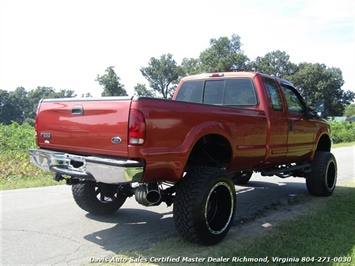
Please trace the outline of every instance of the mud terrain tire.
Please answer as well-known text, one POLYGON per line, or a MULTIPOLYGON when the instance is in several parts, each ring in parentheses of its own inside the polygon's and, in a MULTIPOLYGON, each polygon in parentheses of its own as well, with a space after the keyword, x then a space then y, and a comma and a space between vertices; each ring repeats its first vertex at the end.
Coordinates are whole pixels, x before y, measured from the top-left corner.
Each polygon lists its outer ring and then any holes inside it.
POLYGON ((323 152, 317 151, 315 157, 311 164, 312 171, 306 177, 306 182, 307 188, 310 194, 317 196, 330 196, 333 192, 335 188, 337 179, 337 165, 336 160, 333 154, 329 152, 323 152))
POLYGON ((176 227, 180 234, 186 239, 194 243, 205 245, 212 245, 217 243, 225 237, 232 225, 235 213, 236 203, 236 195, 234 185, 232 181, 222 169, 214 167, 200 166, 191 170, 177 185, 176 196, 174 200, 173 215, 176 227))

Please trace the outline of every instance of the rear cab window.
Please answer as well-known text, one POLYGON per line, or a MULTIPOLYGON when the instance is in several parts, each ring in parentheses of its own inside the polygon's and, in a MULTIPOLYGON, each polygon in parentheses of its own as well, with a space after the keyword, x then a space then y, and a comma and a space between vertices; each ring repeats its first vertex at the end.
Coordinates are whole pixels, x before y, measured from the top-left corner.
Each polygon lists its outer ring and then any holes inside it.
POLYGON ((202 103, 203 90, 204 82, 201 80, 196 80, 192 81, 187 81, 183 83, 181 87, 177 96, 176 100, 181 101, 198 103, 202 103))
POLYGON ((253 81, 249 78, 226 78, 224 79, 214 79, 186 81, 182 84, 178 94, 175 100, 189 102, 211 104, 217 105, 240 106, 258 106, 258 99, 253 81))

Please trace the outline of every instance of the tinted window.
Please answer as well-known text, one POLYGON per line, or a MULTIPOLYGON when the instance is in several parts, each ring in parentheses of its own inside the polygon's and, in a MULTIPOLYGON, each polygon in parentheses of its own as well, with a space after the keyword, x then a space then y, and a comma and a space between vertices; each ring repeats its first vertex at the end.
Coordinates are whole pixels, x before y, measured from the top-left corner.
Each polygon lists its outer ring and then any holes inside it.
POLYGON ((205 87, 204 98, 203 102, 209 104, 223 104, 224 86, 224 80, 215 80, 213 81, 206 81, 205 87))
POLYGON ((224 98, 224 104, 227 105, 248 105, 253 106, 257 105, 257 99, 254 87, 251 80, 249 79, 226 79, 226 84, 224 98))
POLYGON ((283 108, 280 93, 278 89, 278 87, 275 81, 270 79, 264 79, 268 92, 272 105, 273 110, 282 112, 283 110, 283 108))
POLYGON ((190 102, 200 103, 202 102, 203 82, 204 81, 188 81, 183 83, 181 87, 177 96, 176 100, 190 102))
POLYGON ((291 87, 285 86, 286 85, 282 85, 282 89, 283 89, 288 106, 289 112, 291 113, 304 115, 305 113, 305 106, 303 102, 301 101, 300 97, 296 91, 291 87))
POLYGON ((185 81, 182 85, 177 96, 176 100, 189 102, 204 103, 208 104, 227 105, 256 106, 258 103, 256 92, 252 80, 248 78, 232 78, 228 79, 205 80, 191 81, 185 81))

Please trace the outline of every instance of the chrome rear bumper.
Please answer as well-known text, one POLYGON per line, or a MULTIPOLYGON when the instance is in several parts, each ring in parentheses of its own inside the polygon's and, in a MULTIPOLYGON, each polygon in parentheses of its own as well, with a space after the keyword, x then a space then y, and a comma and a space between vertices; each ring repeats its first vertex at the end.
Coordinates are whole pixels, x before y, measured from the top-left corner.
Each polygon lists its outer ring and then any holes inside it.
POLYGON ((142 179, 144 170, 144 163, 140 161, 123 159, 121 158, 114 158, 90 156, 85 156, 75 155, 67 153, 41 149, 30 149, 29 151, 31 163, 45 170, 49 170, 56 173, 67 175, 77 178, 86 179, 109 184, 115 184, 137 182, 142 179))

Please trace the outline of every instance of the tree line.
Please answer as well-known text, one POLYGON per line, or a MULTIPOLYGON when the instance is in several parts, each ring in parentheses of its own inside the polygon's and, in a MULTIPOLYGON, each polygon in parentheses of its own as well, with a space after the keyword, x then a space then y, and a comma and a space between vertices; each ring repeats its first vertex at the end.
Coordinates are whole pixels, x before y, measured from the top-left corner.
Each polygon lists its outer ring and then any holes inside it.
MULTIPOLYGON (((251 61, 243 52, 241 38, 234 33, 230 38, 226 37, 214 38, 210 39, 210 46, 201 52, 198 58, 184 58, 179 66, 171 53, 164 54, 157 58, 152 57, 149 61, 147 66, 140 68, 140 72, 148 82, 149 88, 144 84, 136 84, 134 90, 135 94, 140 96, 151 97, 171 98, 178 83, 182 77, 199 73, 238 71, 256 71, 286 79, 292 82, 302 95, 310 106, 316 106, 321 99, 324 104, 324 116, 342 116, 345 112, 349 116, 355 115, 353 105, 349 105, 355 98, 355 93, 349 90, 345 92, 342 88, 344 82, 341 69, 334 67, 328 67, 324 64, 318 63, 304 63, 296 64, 290 61, 290 57, 286 52, 278 50, 270 52, 251 61)), ((22 86, 13 91, 9 92, 0 89, 0 123, 9 124, 13 121, 20 123, 26 122, 33 123, 38 102, 41 98, 53 98, 76 97, 75 91, 67 90, 57 91, 50 87, 38 87, 34 90, 27 92, 22 86)), ((128 96, 125 88, 115 71, 113 66, 108 66, 103 75, 97 75, 96 80, 103 88, 102 96, 128 96)), ((82 97, 91 97, 89 93, 82 97)))
POLYGON ((0 90, 0 123, 7 125, 12 123, 12 121, 16 122, 20 124, 26 122, 33 125, 36 114, 37 107, 40 99, 45 98, 64 98, 77 97, 73 90, 60 90, 58 93, 53 87, 38 87, 30 91, 26 91, 24 87, 19 87, 14 91, 0 90))

